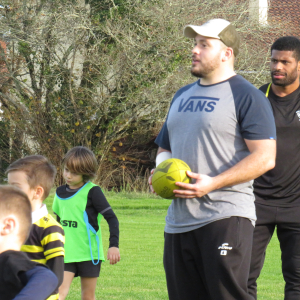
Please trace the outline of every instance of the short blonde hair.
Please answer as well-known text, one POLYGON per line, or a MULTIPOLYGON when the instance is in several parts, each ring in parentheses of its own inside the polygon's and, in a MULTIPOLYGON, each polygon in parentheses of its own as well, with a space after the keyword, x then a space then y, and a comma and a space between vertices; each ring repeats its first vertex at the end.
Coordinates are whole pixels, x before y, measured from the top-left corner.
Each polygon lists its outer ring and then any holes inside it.
POLYGON ((24 192, 17 188, 13 186, 8 185, 4 186, 5 185, 0 185, 0 215, 2 219, 11 214, 15 215, 19 222, 20 226, 19 234, 20 240, 23 244, 28 238, 31 227, 32 222, 31 215, 31 205, 29 200, 27 196, 24 192))
POLYGON ((89 149, 80 145, 69 150, 63 159, 62 163, 63 167, 64 167, 68 168, 70 172, 77 174, 82 175, 85 182, 95 177, 96 175, 97 170, 98 166, 96 158, 93 152, 89 149))
POLYGON ((47 158, 41 155, 30 155, 32 156, 27 156, 18 160, 14 162, 7 168, 6 173, 7 174, 14 171, 23 171, 27 176, 27 181, 31 189, 37 188, 35 187, 40 186, 44 189, 43 201, 48 197, 51 190, 54 184, 56 173, 56 168, 49 162, 47 158))

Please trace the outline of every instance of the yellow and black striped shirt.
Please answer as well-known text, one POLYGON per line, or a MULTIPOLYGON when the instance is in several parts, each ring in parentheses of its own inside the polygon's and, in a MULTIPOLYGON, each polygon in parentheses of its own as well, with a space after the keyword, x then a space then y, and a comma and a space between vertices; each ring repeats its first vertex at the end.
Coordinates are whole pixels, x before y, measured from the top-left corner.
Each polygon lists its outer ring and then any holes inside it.
MULTIPOLYGON (((63 229, 61 225, 47 212, 46 214, 36 221, 35 220, 32 226, 29 237, 25 243, 21 248, 21 251, 26 252, 30 260, 45 264, 51 259, 60 256, 64 256, 64 244, 65 238, 63 229)), ((58 294, 49 297, 48 300, 54 300, 58 299, 58 294)))

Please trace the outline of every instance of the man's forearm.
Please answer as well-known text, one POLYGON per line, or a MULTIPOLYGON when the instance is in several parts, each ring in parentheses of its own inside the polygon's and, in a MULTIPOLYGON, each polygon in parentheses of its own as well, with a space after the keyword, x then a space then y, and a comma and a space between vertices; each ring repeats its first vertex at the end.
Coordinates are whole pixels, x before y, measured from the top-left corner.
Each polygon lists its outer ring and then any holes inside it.
POLYGON ((235 165, 222 173, 214 177, 202 174, 199 174, 187 171, 187 175, 195 180, 193 184, 189 184, 178 182, 176 184, 183 189, 179 189, 174 191, 176 197, 185 198, 202 197, 210 192, 227 186, 231 186, 252 180, 258 177, 275 166, 276 146, 276 142, 272 140, 253 141, 245 140, 249 150, 250 154, 235 165))
POLYGON ((275 156, 269 155, 268 154, 264 155, 258 152, 253 152, 234 166, 220 174, 214 177, 213 178, 213 186, 212 190, 218 189, 223 187, 230 186, 250 181, 258 177, 274 167, 275 165, 275 156))

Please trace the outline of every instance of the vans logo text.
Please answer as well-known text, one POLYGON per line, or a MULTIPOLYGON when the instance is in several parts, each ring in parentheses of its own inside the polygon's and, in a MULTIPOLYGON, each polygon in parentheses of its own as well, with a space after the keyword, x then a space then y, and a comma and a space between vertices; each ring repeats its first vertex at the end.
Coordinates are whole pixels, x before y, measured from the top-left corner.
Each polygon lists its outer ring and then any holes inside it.
POLYGON ((211 112, 214 110, 215 106, 219 100, 219 98, 208 97, 198 96, 191 96, 193 97, 189 97, 185 102, 182 98, 178 108, 178 112, 195 112, 200 111, 211 112))

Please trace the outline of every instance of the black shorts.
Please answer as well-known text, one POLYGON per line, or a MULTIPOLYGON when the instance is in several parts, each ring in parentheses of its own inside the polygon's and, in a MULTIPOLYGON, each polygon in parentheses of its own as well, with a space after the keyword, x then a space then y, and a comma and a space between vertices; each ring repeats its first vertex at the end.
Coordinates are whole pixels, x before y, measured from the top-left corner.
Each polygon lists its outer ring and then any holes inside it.
POLYGON ((65 263, 64 266, 64 271, 71 272, 75 274, 75 277, 99 277, 101 265, 101 259, 97 265, 95 265, 91 262, 93 261, 86 261, 70 263, 65 263))

